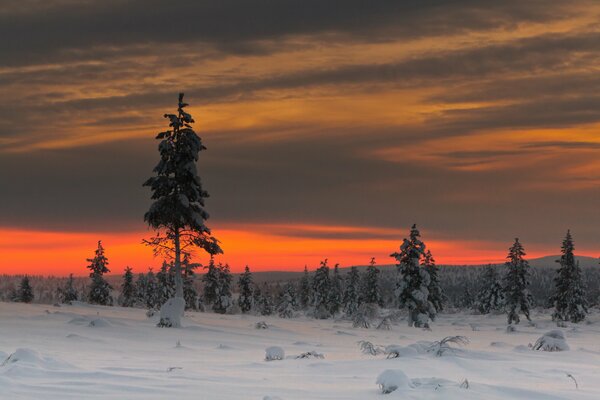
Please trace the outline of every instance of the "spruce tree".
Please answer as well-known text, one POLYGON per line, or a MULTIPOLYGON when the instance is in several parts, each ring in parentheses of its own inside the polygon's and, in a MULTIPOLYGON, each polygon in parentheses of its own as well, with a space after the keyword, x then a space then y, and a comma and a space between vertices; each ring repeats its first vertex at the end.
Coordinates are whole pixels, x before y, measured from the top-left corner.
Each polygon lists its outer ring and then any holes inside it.
POLYGON ((586 297, 586 290, 583 281, 579 262, 575 260, 574 251, 574 243, 570 231, 567 231, 566 236, 562 243, 560 260, 555 261, 561 265, 556 273, 555 282, 555 291, 550 300, 554 307, 554 311, 552 316, 553 320, 566 321, 577 323, 584 320, 588 311, 586 297))
POLYGON ((151 268, 146 276, 147 282, 147 294, 145 299, 146 305, 149 309, 157 309, 163 304, 160 303, 158 283, 156 277, 156 275, 151 268))
POLYGON ((284 318, 292 318, 295 310, 297 306, 296 301, 295 295, 296 291, 295 290, 294 285, 288 282, 284 287, 279 297, 278 305, 277 310, 279 317, 284 318))
POLYGON ((308 270, 306 265, 304 268, 304 272, 300 281, 298 289, 299 292, 298 295, 300 306, 303 310, 306 310, 310 304, 311 297, 310 288, 310 280, 308 270))
POLYGON ((217 301, 219 281, 219 271, 217 266, 214 261, 214 258, 211 257, 208 266, 205 267, 206 271, 202 278, 204 284, 203 295, 205 305, 210 307, 217 301))
POLYGON ((364 276, 364 281, 362 293, 362 302, 371 304, 375 304, 379 306, 383 305, 379 284, 379 278, 380 270, 375 266, 376 262, 374 256, 369 263, 364 276))
POLYGON ((88 300, 90 304, 107 305, 112 305, 112 299, 110 295, 110 291, 112 288, 103 277, 104 274, 110 272, 107 266, 109 264, 108 260, 104 254, 104 249, 100 241, 98 241, 98 246, 95 252, 94 258, 86 260, 91 264, 86 267, 91 270, 90 277, 92 280, 88 293, 88 300))
POLYGON ((34 298, 33 290, 30 284, 29 278, 26 274, 21 280, 18 290, 17 295, 20 302, 26 303, 30 303, 34 298))
POLYGON ((530 322, 530 310, 532 298, 528 290, 529 282, 529 267, 528 262, 523 258, 526 254, 524 248, 517 237, 513 245, 509 250, 508 260, 505 264, 507 269, 504 279, 504 289, 505 305, 508 316, 508 325, 513 323, 518 324, 520 321, 519 314, 523 313, 530 322))
POLYGON ((315 272, 312 284, 312 305, 315 317, 321 319, 325 319, 331 316, 329 305, 329 292, 331 288, 331 283, 329 275, 329 268, 327 264, 327 260, 326 258, 315 272))
POLYGON ((214 302, 212 307, 213 311, 217 313, 224 314, 230 308, 233 303, 232 301, 231 286, 232 277, 230 271, 229 265, 225 264, 226 265, 219 264, 217 267, 218 274, 217 275, 217 285, 216 298, 214 302))
POLYGON ((169 130, 159 133, 156 138, 161 141, 158 147, 161 159, 154 169, 156 175, 148 179, 143 185, 151 188, 153 203, 143 219, 157 232, 156 236, 144 242, 153 247, 156 254, 161 254, 174 261, 174 271, 175 293, 173 298, 169 299, 168 305, 161 309, 161 319, 159 326, 180 327, 180 319, 185 307, 181 262, 184 255, 194 248, 201 248, 211 255, 222 253, 220 246, 204 222, 210 217, 204 208, 206 199, 209 195, 203 188, 197 172, 196 164, 200 152, 205 149, 200 138, 194 131, 191 125, 194 121, 191 115, 184 110, 189 105, 183 102, 184 94, 180 92, 177 113, 164 115, 169 121, 169 130))
POLYGON ((266 316, 272 315, 274 310, 273 299, 269 289, 266 283, 263 285, 263 289, 256 292, 260 295, 259 304, 259 311, 261 315, 266 316))
POLYGON ((482 285, 480 290, 477 295, 476 303, 478 311, 482 314, 488 314, 492 311, 499 310, 504 306, 504 293, 499 275, 495 267, 491 264, 485 267, 482 277, 482 285))
POLYGON ((424 255, 425 247, 424 243, 420 239, 420 233, 414 224, 411 229, 409 239, 404 239, 403 243, 400 247, 400 252, 393 253, 391 256, 398 260, 397 269, 399 277, 396 289, 399 307, 407 307, 409 315, 408 322, 409 326, 422 327, 428 328, 431 308, 428 299, 429 294, 428 289, 430 282, 429 274, 424 269, 420 267, 420 258, 424 255))
POLYGON ((428 300, 430 304, 430 311, 429 315, 432 320, 434 320, 438 313, 443 310, 443 302, 444 298, 440 284, 438 274, 438 268, 435 264, 435 261, 430 250, 427 250, 424 255, 421 265, 423 269, 427 272, 430 278, 428 288, 428 300))
POLYGON ((196 290, 194 285, 195 277, 195 271, 199 264, 191 263, 188 257, 184 257, 183 264, 183 275, 184 297, 186 305, 186 309, 198 310, 198 294, 196 290))
POLYGON ((346 276, 346 280, 344 293, 343 298, 344 308, 344 312, 346 316, 350 317, 354 315, 358 309, 360 305, 360 276, 357 268, 352 266, 350 270, 346 276))
POLYGON ((159 305, 165 304, 175 293, 175 276, 173 272, 173 266, 164 261, 160 269, 156 274, 157 290, 157 300, 159 305))
POLYGON ((66 304, 70 304, 74 301, 78 301, 78 295, 77 291, 74 286, 74 281, 73 274, 70 274, 63 288, 59 288, 59 298, 61 303, 66 304))
POLYGON ((131 267, 126 267, 123 277, 123 283, 121 287, 121 305, 124 307, 133 307, 135 303, 135 289, 133 281, 133 275, 131 267))
POLYGON ((329 312, 332 316, 336 314, 340 311, 342 304, 342 298, 343 294, 342 281, 339 272, 339 264, 335 264, 331 280, 330 288, 328 296, 328 305, 329 312))
POLYGON ((252 292, 253 284, 253 280, 252 275, 248 266, 246 266, 244 273, 241 274, 238 281, 239 293, 238 303, 241 311, 244 314, 249 312, 252 310, 253 302, 253 290, 252 292))

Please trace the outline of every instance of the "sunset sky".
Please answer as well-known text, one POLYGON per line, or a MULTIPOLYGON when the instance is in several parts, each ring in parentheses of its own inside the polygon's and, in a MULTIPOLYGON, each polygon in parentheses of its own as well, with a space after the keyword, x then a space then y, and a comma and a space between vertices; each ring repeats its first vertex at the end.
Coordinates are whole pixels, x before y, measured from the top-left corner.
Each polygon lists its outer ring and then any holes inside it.
POLYGON ((426 1, 223 0, 211 1, 105 0, 2 0, 0 8, 0 273, 82 274, 100 238, 115 274, 129 264, 136 272, 161 263, 140 241, 151 235, 142 218, 150 203, 150 191, 142 186, 158 160, 156 133, 167 128, 162 114, 175 111, 178 92, 184 91, 207 151, 201 153, 199 171, 208 192, 209 227, 222 242, 224 257, 236 272, 248 263, 254 270, 315 268, 323 257, 343 265, 366 264, 373 255, 384 265, 415 222, 438 263, 481 263, 502 261, 514 237, 520 237, 531 257, 558 253, 566 229, 572 229, 578 254, 600 256, 600 1, 426 1))

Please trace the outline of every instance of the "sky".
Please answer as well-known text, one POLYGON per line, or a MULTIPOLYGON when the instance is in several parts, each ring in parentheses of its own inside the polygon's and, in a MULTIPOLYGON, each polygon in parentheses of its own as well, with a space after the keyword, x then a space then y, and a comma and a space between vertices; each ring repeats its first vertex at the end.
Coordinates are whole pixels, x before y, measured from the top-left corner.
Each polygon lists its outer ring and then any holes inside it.
MULTIPOLYGON (((419 1, 237 0, 202 1, 114 0, 3 0, 0 9, 0 273, 83 274, 98 240, 102 240, 114 274, 130 264, 136 272, 162 263, 140 241, 153 235, 142 219, 150 203, 150 191, 142 186, 158 160, 156 134, 167 127, 162 114, 175 111, 178 92, 184 92, 206 148, 197 166, 207 192, 208 224, 226 252, 220 259, 237 272, 247 264, 254 270, 315 268, 323 258, 346 265, 366 265, 372 256, 385 265, 415 222, 438 263, 473 264, 502 261, 515 237, 519 237, 531 257, 558 253, 567 228, 572 230, 577 253, 598 257, 600 250, 600 6, 597 1, 539 1, 423 0, 419 1)), ((198 252, 196 260, 204 263, 207 256, 198 252)))

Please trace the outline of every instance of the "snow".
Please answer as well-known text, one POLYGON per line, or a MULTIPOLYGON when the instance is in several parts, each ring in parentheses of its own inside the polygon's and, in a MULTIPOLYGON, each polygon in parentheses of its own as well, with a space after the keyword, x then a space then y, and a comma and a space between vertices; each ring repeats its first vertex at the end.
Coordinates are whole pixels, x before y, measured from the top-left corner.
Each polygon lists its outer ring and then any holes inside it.
POLYGON ((593 309, 586 324, 565 323, 558 331, 567 334, 571 350, 559 352, 533 351, 533 343, 544 334, 557 329, 548 312, 531 312, 535 325, 520 324, 515 332, 507 335, 505 315, 440 314, 430 331, 408 327, 404 321, 393 323, 390 330, 353 328, 350 321, 302 318, 282 319, 275 317, 186 312, 181 328, 157 328, 158 315, 148 318, 142 309, 96 306, 79 303, 61 308, 38 304, 0 303, 0 398, 57 400, 80 399, 177 399, 236 400, 242 399, 319 400, 419 399, 428 400, 590 400, 600 398, 600 381, 597 376, 600 363, 600 313, 593 309), (447 336, 466 336, 470 343, 440 357, 425 350, 428 343, 433 343, 447 336), (386 370, 401 371, 407 377, 395 391, 383 396, 376 379, 386 370), (401 357, 388 359, 386 354, 363 354, 358 343, 362 340, 400 351, 401 357), (276 345, 292 355, 273 362, 265 362, 265 348, 276 345), (295 358, 306 352, 318 352, 326 357, 295 358), (256 330, 255 323, 264 320, 271 329, 256 330), (108 323, 90 325, 90 321, 103 321, 108 323), (471 324, 480 328, 472 332, 471 324))
POLYGON ((285 354, 284 349, 278 346, 269 346, 265 351, 265 360, 268 361, 282 360, 285 358, 285 354))

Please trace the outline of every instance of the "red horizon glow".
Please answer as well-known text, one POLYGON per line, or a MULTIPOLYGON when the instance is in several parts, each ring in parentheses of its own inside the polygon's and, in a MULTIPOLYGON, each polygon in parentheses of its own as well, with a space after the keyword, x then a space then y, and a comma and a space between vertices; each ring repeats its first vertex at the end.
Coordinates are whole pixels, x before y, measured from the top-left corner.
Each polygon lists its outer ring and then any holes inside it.
MULTIPOLYGON (((338 262, 341 266, 366 265, 373 256, 379 265, 393 264, 394 260, 389 255, 398 249, 403 237, 408 233, 387 229, 339 226, 299 225, 229 225, 213 228, 223 245, 226 254, 218 257, 217 261, 229 264, 233 272, 240 272, 248 264, 253 271, 273 271, 277 270, 300 271, 307 265, 310 271, 316 268, 321 260, 327 258, 332 266, 338 262), (323 233, 331 234, 331 238, 310 237, 310 233, 315 234, 323 233), (354 234, 353 238, 337 238, 346 234, 354 234), (389 239, 396 234, 398 239, 389 239), (376 233, 385 238, 375 237, 376 233), (299 237, 297 233, 306 234, 299 237), (366 239, 359 236, 365 234, 366 239)), ((98 240, 102 240, 109 262, 110 274, 120 274, 126 266, 132 267, 136 273, 147 271, 149 267, 156 269, 161 265, 162 259, 154 257, 151 249, 140 242, 152 233, 147 230, 123 233, 88 233, 40 231, 4 228, 0 230, 0 274, 22 274, 64 276, 72 273, 76 276, 84 276, 88 274, 86 258, 92 258, 98 240)), ((504 262, 509 243, 457 240, 429 240, 425 234, 424 240, 436 259, 437 264, 474 265, 504 262), (463 249, 469 249, 466 255, 463 249)), ((531 258, 557 253, 556 249, 550 250, 531 246, 532 250, 527 254, 531 258)), ((209 260, 206 254, 198 252, 193 259, 197 262, 205 263, 209 260)))

